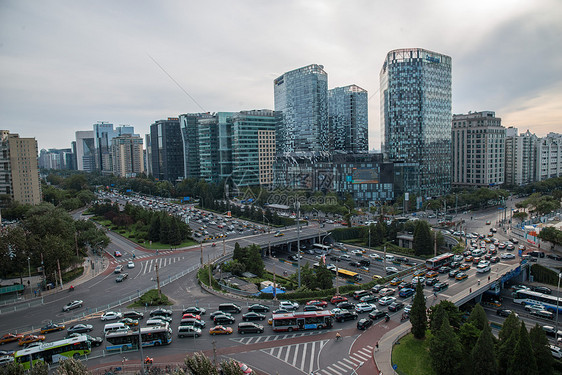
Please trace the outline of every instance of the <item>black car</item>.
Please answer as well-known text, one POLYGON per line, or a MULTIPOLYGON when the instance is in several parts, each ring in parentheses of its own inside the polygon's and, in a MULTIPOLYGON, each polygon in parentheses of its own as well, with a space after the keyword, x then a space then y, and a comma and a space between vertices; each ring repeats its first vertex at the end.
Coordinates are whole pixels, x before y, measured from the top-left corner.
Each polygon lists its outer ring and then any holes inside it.
POLYGON ((461 263, 459 262, 453 262, 450 264, 450 268, 452 269, 456 269, 456 268, 460 267, 461 263))
POLYGON ((357 328, 360 330, 365 330, 369 328, 373 323, 373 320, 369 319, 361 318, 357 323, 357 328))
POLYGON ((460 271, 461 270, 454 269, 450 271, 448 275, 450 279, 451 278, 455 278, 456 276, 460 271))
POLYGON ((89 335, 85 335, 80 333, 73 333, 66 336, 67 340, 69 338, 84 336, 86 336, 88 341, 90 341, 90 342, 93 347, 97 347, 101 345, 103 342, 103 338, 99 337, 94 337, 89 335))
POLYGON ((349 320, 354 320, 358 318, 358 314, 356 312, 352 311, 344 311, 335 315, 335 320, 338 322, 343 322, 349 320))
POLYGON ((451 267, 447 266, 443 266, 438 269, 439 274, 440 273, 443 274, 448 273, 451 269, 451 267))
POLYGON ((439 283, 439 279, 435 278, 430 278, 426 280, 426 285, 428 286, 432 286, 438 283, 439 283))
POLYGON ((554 260, 558 261, 562 261, 562 256, 555 254, 548 254, 547 257, 554 260))
POLYGON ((348 310, 353 310, 355 309, 355 305, 353 303, 347 302, 339 302, 336 307, 341 309, 348 310))
POLYGON ((248 311, 255 312, 269 312, 270 308, 268 306, 260 304, 253 304, 248 307, 248 311))
POLYGON ((274 314, 280 314, 289 313, 289 311, 285 309, 277 309, 272 312, 274 314))
POLYGON ((235 323, 235 319, 231 316, 223 315, 218 315, 214 317, 213 320, 216 325, 225 325, 233 324, 235 323))
POLYGON ((399 289, 415 289, 416 287, 413 283, 409 282, 404 282, 399 285, 399 289))
POLYGON ((394 312, 398 311, 401 309, 405 306, 403 302, 395 301, 388 306, 388 310, 394 312))
POLYGON ((239 323, 238 328, 238 333, 242 334, 249 333, 262 333, 264 332, 264 328, 262 325, 250 322, 242 322, 244 323, 239 323))
POLYGON ((123 318, 129 318, 134 320, 138 320, 143 319, 144 315, 143 313, 135 311, 129 311, 123 313, 123 318))
POLYGON ((172 311, 166 309, 160 308, 150 312, 150 315, 151 317, 156 316, 165 316, 169 317, 172 315, 172 311))
POLYGON ((448 288, 448 283, 444 282, 439 282, 433 286, 433 291, 435 292, 439 292, 443 290, 448 288))
POLYGON ((378 319, 386 317, 388 315, 387 312, 376 310, 369 313, 369 318, 373 320, 378 320, 378 319))
POLYGON ((512 311, 507 309, 498 309, 496 312, 497 315, 503 317, 509 317, 507 316, 511 315, 512 311))
POLYGON ((190 313, 196 315, 203 315, 206 313, 206 309, 199 307, 193 306, 187 308, 182 311, 182 314, 185 314, 190 313))
POLYGON ((377 293, 386 286, 382 285, 384 284, 377 284, 371 288, 371 292, 376 294, 377 293))
POLYGON ((213 311, 209 316, 210 320, 214 320, 215 317, 220 315, 224 315, 229 316, 232 318, 233 318, 232 314, 226 312, 220 311, 213 311))
POLYGON ((341 257, 339 256, 332 256, 331 255, 330 260, 338 262, 339 261, 341 261, 341 257))
POLYGON ((550 288, 543 286, 536 286, 532 288, 533 291, 545 294, 552 294, 552 290, 550 288))
POLYGON ((245 321, 258 321, 265 320, 266 316, 263 314, 255 312, 249 312, 247 313, 242 315, 242 320, 245 321))
POLYGON ((359 267, 362 265, 358 262, 352 261, 354 262, 349 262, 349 265, 353 267, 359 267))
POLYGON ((77 324, 68 328, 67 329, 68 333, 84 333, 89 332, 93 330, 93 326, 89 324, 77 324))

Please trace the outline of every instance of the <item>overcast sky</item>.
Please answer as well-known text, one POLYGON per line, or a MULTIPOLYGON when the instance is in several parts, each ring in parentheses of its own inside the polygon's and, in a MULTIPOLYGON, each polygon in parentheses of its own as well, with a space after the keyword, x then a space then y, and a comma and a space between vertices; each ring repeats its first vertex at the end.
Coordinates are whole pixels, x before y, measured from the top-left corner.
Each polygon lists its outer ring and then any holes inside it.
POLYGON ((318 0, 92 1, 56 1, 0 0, 0 127, 25 137, 35 137, 40 148, 68 148, 77 130, 90 130, 97 121, 131 125, 143 136, 154 121, 183 113, 273 109, 273 80, 285 72, 313 63, 322 64, 328 74, 328 88, 355 84, 369 91, 369 148, 380 148, 379 109, 379 75, 385 55, 392 49, 421 47, 451 56, 453 63, 453 113, 486 110, 494 110, 504 126, 516 126, 521 131, 529 129, 541 137, 551 131, 562 132, 562 0, 448 0, 438 1, 318 0))

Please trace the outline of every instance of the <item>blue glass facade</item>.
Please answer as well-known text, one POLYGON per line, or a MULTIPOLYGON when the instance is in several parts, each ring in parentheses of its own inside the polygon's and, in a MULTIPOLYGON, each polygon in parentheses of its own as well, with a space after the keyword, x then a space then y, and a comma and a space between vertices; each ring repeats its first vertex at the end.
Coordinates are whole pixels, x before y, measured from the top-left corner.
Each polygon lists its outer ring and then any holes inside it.
POLYGON ((163 180, 174 181, 183 177, 184 166, 183 151, 183 146, 179 122, 179 118, 169 118, 166 120, 159 120, 150 126, 150 137, 152 172, 153 176, 159 180, 163 180))
POLYGON ((382 151, 389 160, 417 165, 404 183, 404 190, 425 197, 444 195, 451 189, 451 76, 452 62, 451 57, 423 49, 401 49, 388 52, 380 74, 382 151))
POLYGON ((280 112, 281 116, 276 135, 277 147, 277 153, 284 156, 307 156, 333 152, 334 146, 334 140, 333 133, 330 129, 328 118, 327 81, 327 75, 321 65, 312 64, 286 73, 274 80, 274 91, 275 111, 280 112))
POLYGON ((367 91, 355 85, 335 88, 328 91, 329 115, 330 126, 335 136, 334 141, 335 152, 350 153, 361 153, 368 152, 368 96, 367 91))

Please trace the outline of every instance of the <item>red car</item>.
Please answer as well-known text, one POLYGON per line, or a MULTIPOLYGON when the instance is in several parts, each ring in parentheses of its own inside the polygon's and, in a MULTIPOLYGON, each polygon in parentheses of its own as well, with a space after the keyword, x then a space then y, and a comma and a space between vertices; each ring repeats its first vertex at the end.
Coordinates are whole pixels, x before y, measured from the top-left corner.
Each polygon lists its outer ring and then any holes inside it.
POLYGON ((185 313, 187 314, 183 314, 182 319, 195 319, 199 320, 201 319, 200 315, 193 314, 189 313, 185 313))
POLYGON ((331 298, 331 303, 333 304, 337 304, 341 302, 345 302, 348 301, 348 298, 343 296, 336 295, 331 298))
POLYGON ((320 300, 312 300, 310 301, 309 301, 305 304, 308 306, 312 305, 322 307, 322 308, 327 307, 328 303, 326 301, 320 300))
POLYGON ((114 256, 116 257, 120 257, 123 255, 118 251, 114 251, 114 256))
POLYGON ((0 338, 0 344, 3 344, 15 341, 18 341, 24 337, 24 335, 23 334, 19 334, 7 333, 0 338))

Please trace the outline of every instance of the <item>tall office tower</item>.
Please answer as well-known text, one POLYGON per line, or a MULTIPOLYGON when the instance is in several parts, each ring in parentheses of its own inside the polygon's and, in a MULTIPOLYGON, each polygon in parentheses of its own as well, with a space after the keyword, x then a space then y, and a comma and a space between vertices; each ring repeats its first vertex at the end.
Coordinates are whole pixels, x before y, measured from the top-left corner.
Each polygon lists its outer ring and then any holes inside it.
POLYGON ((113 128, 113 124, 105 122, 99 122, 93 125, 93 129, 95 146, 95 168, 100 171, 108 173, 112 171, 111 152, 111 141, 117 134, 113 128))
POLYGON ((183 114, 179 116, 180 125, 182 137, 184 156, 184 178, 200 178, 200 163, 198 130, 199 119, 206 118, 212 118, 213 115, 206 113, 195 113, 191 114, 183 114))
POLYGON ((232 156, 232 120, 233 112, 217 112, 218 124, 217 135, 219 171, 218 180, 219 182, 231 177, 233 169, 232 156))
POLYGON ((497 186, 504 184, 505 152, 505 139, 506 129, 501 126, 501 119, 496 117, 494 112, 490 111, 470 112, 466 114, 454 114, 452 122, 452 186, 474 186, 478 187, 497 186))
POLYGON ((83 171, 90 172, 95 170, 95 150, 94 131, 76 131, 76 160, 77 170, 83 171))
POLYGON ((451 57, 423 49, 415 48, 394 50, 387 53, 380 75, 382 151, 390 161, 418 164, 404 179, 405 191, 426 197, 443 195, 449 191, 451 186, 451 75, 452 61, 451 57))
POLYGON ((199 159, 200 177, 208 182, 215 181, 219 175, 218 128, 218 119, 216 115, 211 116, 199 119, 198 133, 199 149, 199 159))
POLYGON ((72 141, 71 144, 71 149, 72 153, 68 164, 73 166, 69 169, 76 170, 77 170, 77 150, 76 141, 72 141))
POLYGON ((276 138, 275 140, 276 130, 258 130, 258 143, 259 175, 259 184, 263 186, 270 186, 273 182, 273 168, 276 152, 276 138))
POLYGON ((237 186, 255 186, 260 185, 260 164, 261 162, 259 146, 260 146, 259 137, 260 132, 265 131, 274 132, 277 120, 274 111, 270 110, 254 110, 252 111, 242 111, 234 114, 232 118, 232 156, 233 166, 232 179, 237 186))
POLYGON ((135 177, 139 174, 144 172, 143 141, 141 136, 128 133, 112 138, 111 152, 113 165, 112 169, 114 174, 121 177, 135 177))
POLYGON ((334 146, 336 152, 351 153, 368 153, 368 96, 367 91, 355 85, 340 87, 328 90, 328 104, 330 127, 333 131, 335 135, 334 146))
POLYGON ((518 135, 518 128, 509 127, 506 131, 505 154, 505 183, 508 185, 525 185, 535 181, 536 153, 535 149, 538 139, 536 135, 529 132, 529 130, 525 133, 518 135))
POLYGON ((542 181, 551 178, 562 176, 562 134, 554 133, 549 133, 546 137, 540 138, 536 143, 536 158, 535 177, 535 181, 542 181))
POLYGON ((334 142, 333 133, 330 129, 328 117, 328 104, 327 75, 322 65, 313 64, 285 73, 274 80, 274 93, 275 111, 280 113, 280 120, 277 130, 276 138, 277 144, 277 152, 279 156, 313 156, 334 152, 334 142))
POLYGON ((179 118, 169 118, 166 120, 158 120, 150 126, 152 175, 159 180, 163 180, 174 181, 178 179, 183 178, 184 166, 183 146, 180 127, 179 118))
POLYGON ((61 170, 64 169, 73 169, 72 162, 72 149, 51 149, 47 150, 43 149, 40 152, 38 163, 40 168, 61 170))
POLYGON ((145 134, 145 144, 144 159, 145 169, 147 176, 149 176, 153 175, 152 168, 152 151, 151 138, 151 134, 149 133, 150 134, 145 134))
POLYGON ((8 130, 0 130, 0 166, 0 194, 9 195, 13 200, 23 204, 29 204, 34 205, 40 203, 42 199, 41 184, 40 186, 38 163, 38 148, 35 138, 20 138, 18 134, 10 134, 8 130))

